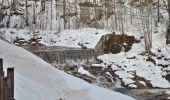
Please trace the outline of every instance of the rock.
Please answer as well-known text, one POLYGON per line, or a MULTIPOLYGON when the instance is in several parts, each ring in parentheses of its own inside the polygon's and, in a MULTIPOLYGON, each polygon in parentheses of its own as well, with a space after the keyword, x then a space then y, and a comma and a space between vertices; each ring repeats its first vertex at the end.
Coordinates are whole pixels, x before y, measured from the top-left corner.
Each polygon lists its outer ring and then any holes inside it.
POLYGON ((156 65, 156 61, 152 58, 150 57, 149 56, 147 60, 146 58, 146 61, 150 61, 151 62, 155 65, 156 65))
POLYGON ((128 52, 131 48, 131 46, 126 45, 122 46, 124 47, 124 52, 128 52))
POLYGON ((169 65, 158 64, 158 66, 162 66, 164 68, 168 67, 169 65))
POLYGON ((157 52, 162 52, 161 49, 156 49, 159 51, 157 52))
POLYGON ((138 40, 136 40, 134 36, 129 36, 125 34, 118 35, 114 34, 108 34, 103 36, 102 36, 100 40, 97 45, 96 44, 95 50, 98 55, 106 53, 111 53, 115 54, 119 53, 123 50, 124 52, 128 52, 131 48, 131 46, 135 43, 141 42, 138 40))
POLYGON ((79 42, 78 45, 81 46, 82 49, 87 49, 87 48, 84 44, 79 42))
POLYGON ((165 77, 165 79, 169 81, 170 83, 170 74, 167 74, 165 77))
POLYGON ((158 60, 162 59, 164 56, 159 56, 161 57, 157 57, 158 60))
POLYGON ((90 77, 86 75, 82 75, 81 77, 80 75, 80 78, 90 83, 92 83, 92 80, 94 80, 90 77))
POLYGON ((149 89, 147 88, 152 88, 152 83, 151 85, 150 81, 146 80, 146 79, 135 74, 134 73, 134 78, 132 79, 136 82, 134 84, 136 85, 138 89, 147 89, 145 88, 149 89))
POLYGON ((108 46, 103 49, 104 51, 104 53, 114 53, 112 54, 120 53, 122 49, 122 47, 118 44, 107 44, 108 46))

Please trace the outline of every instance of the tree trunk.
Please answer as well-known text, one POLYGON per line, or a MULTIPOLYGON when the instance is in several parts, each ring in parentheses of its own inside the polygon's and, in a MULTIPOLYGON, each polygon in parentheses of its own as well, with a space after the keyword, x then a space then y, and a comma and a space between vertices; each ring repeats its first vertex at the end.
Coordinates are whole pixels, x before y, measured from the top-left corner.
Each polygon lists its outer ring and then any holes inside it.
POLYGON ((169 18, 170 20, 170 0, 167 0, 168 6, 168 10, 169 18))
POLYGON ((66 29, 66 18, 65 14, 66 8, 66 2, 67 1, 63 0, 63 13, 64 25, 64 29, 66 29))
POLYGON ((51 0, 51 24, 50 29, 52 30, 53 18, 53 9, 52 11, 53 4, 53 0, 51 0))
POLYGON ((25 26, 29 26, 29 24, 28 17, 29 19, 28 14, 29 16, 28 9, 28 1, 27 0, 24 2, 26 2, 25 6, 26 4, 26 17, 25 22, 25 26))
POLYGON ((160 16, 159 18, 160 12, 160 0, 158 0, 158 13, 157 18, 158 16, 158 22, 160 22, 160 16))

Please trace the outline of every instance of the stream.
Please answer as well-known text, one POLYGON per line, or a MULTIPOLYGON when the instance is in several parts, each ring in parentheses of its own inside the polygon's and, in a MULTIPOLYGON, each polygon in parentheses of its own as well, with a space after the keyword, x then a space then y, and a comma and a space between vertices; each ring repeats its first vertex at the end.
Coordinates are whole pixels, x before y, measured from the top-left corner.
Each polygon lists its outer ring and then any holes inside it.
MULTIPOLYGON (((75 76, 85 80, 90 83, 94 84, 94 81, 96 82, 95 84, 96 85, 113 90, 132 97, 136 99, 137 100, 170 100, 170 89, 134 89, 120 88, 114 87, 114 83, 105 81, 103 82, 97 82, 95 81, 96 79, 87 76, 81 75, 77 72, 78 68, 77 66, 86 66, 85 68, 90 71, 94 72, 94 76, 96 72, 97 73, 96 76, 99 75, 99 73, 102 73, 108 70, 101 71, 101 69, 92 69, 89 67, 90 65, 88 61, 88 60, 96 58, 96 55, 93 49, 89 49, 73 48, 64 47, 52 46, 31 46, 26 46, 22 48, 24 48, 29 51, 33 53, 41 58, 47 62, 51 64, 59 69, 64 71, 67 73, 75 76), (79 62, 79 64, 75 65, 68 65, 68 64, 64 66, 63 64, 67 63, 68 60, 72 60, 75 62, 79 62), (85 61, 85 63, 81 64, 80 63, 82 62, 85 61), (102 83, 102 85, 100 84, 102 83), (108 84, 109 82, 109 86, 108 84), (60 66, 61 65, 63 66, 60 66), (67 68, 64 68, 65 67, 67 68)), ((105 74, 100 74, 100 77, 109 78, 105 76, 105 74)), ((109 79, 105 79, 107 80, 109 79)), ((121 84, 120 82, 119 84, 121 84)))

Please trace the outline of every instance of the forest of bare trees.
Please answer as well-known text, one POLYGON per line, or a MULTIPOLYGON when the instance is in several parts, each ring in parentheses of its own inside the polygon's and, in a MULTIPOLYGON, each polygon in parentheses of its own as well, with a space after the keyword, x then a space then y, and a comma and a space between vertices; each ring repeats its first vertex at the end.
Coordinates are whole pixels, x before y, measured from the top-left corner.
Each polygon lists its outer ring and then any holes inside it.
POLYGON ((123 34, 128 30, 134 25, 139 27, 140 32, 144 34, 144 36, 146 47, 146 51, 149 53, 152 47, 152 35, 154 32, 154 27, 162 20, 161 17, 160 9, 165 9, 169 14, 170 19, 170 0, 0 0, 0 6, 1 4, 0 13, 0 27, 15 28, 20 29, 27 28, 33 30, 37 29, 42 30, 54 30, 59 31, 65 29, 76 29, 90 27, 92 28, 103 29, 114 31, 119 31, 123 34))

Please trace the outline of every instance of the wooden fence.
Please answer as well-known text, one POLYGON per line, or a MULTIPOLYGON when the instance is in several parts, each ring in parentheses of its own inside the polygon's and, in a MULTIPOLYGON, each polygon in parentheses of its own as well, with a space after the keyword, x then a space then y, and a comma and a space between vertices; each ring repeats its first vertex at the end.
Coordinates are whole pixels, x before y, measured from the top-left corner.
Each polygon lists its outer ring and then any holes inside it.
POLYGON ((14 97, 14 68, 8 68, 7 71, 7 76, 5 77, 3 69, 3 59, 0 59, 0 100, 15 100, 14 97))

